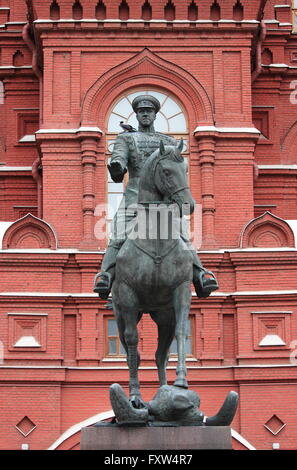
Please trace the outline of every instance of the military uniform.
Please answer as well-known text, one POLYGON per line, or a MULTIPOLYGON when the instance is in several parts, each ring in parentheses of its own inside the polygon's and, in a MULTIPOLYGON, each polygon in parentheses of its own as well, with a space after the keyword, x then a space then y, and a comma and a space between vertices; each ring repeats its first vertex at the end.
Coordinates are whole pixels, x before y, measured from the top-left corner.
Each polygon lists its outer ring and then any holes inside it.
MULTIPOLYGON (((136 214, 136 205, 138 201, 139 181, 142 169, 147 159, 155 150, 159 149, 161 140, 165 145, 176 146, 176 140, 169 136, 155 131, 152 125, 153 120, 160 109, 160 103, 154 96, 148 95, 140 95, 135 98, 132 103, 133 110, 138 113, 137 118, 140 124, 139 131, 130 131, 119 134, 114 145, 111 161, 108 167, 112 178, 114 182, 122 182, 124 175, 128 170, 129 176, 129 180, 122 200, 113 221, 112 236, 101 266, 101 272, 96 275, 94 282, 94 291, 98 293, 101 298, 107 299, 110 291, 114 275, 114 268, 118 252, 125 241, 129 232, 133 226, 136 214), (151 111, 152 116, 148 118, 145 114, 149 114, 149 111, 142 111, 142 118, 140 108, 144 108, 151 111)), ((192 253, 193 257, 194 276, 193 281, 198 297, 206 297, 214 290, 218 288, 215 278, 212 273, 203 268, 196 252, 192 247, 188 239, 183 236, 184 241, 188 244, 189 249, 192 253)))
POLYGON ((112 234, 110 242, 101 267, 102 271, 108 271, 115 263, 115 259, 118 252, 127 237, 131 225, 136 214, 136 205, 138 201, 138 191, 140 175, 145 162, 150 155, 160 147, 160 141, 163 141, 164 145, 176 146, 176 140, 170 136, 157 132, 125 132, 118 135, 114 147, 110 163, 118 162, 122 168, 122 178, 126 169, 129 174, 129 180, 124 195, 112 224, 112 234))

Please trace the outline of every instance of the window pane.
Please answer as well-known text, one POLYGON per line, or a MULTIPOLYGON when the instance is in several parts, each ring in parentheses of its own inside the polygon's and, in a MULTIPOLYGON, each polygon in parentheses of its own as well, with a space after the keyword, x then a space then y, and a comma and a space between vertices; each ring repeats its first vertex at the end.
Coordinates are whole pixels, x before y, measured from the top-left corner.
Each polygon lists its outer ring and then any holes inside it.
POLYGON ((120 354, 125 355, 126 355, 126 352, 121 342, 120 345, 120 354))
POLYGON ((108 123, 108 131, 110 132, 114 132, 118 133, 122 131, 121 127, 120 126, 120 121, 124 119, 117 115, 112 113, 110 116, 108 123))
POLYGON ((108 184, 108 192, 111 193, 122 193, 124 189, 124 187, 123 183, 114 183, 113 181, 109 181, 108 184))
MULTIPOLYGON (((187 355, 191 355, 193 354, 192 345, 192 341, 191 337, 192 333, 191 328, 192 330, 192 324, 191 319, 188 319, 187 324, 187 335, 185 347, 185 351, 187 355)), ((175 338, 174 339, 170 347, 170 354, 172 354, 176 355, 177 353, 177 342, 175 338)))
POLYGON ((127 98, 124 98, 114 107, 113 112, 123 116, 125 118, 130 111, 130 108, 131 106, 127 98))
POLYGON ((108 336, 117 336, 118 334, 117 324, 115 319, 109 319, 108 322, 108 336))
POLYGON ((128 124, 135 128, 135 129, 139 129, 138 128, 139 125, 137 120, 136 117, 135 113, 134 113, 130 115, 127 120, 127 124, 128 124))
POLYGON ((168 133, 169 131, 168 121, 162 113, 163 112, 159 112, 157 115, 154 126, 156 131, 164 133, 168 133))
POLYGON ((168 118, 181 112, 181 108, 179 107, 177 103, 174 102, 171 98, 167 98, 162 107, 162 111, 165 115, 168 118))
POLYGON ((186 342, 185 349, 185 351, 187 355, 191 355, 192 353, 192 342, 190 338, 188 338, 186 342))
POLYGON ((174 338, 172 343, 170 347, 170 353, 173 354, 177 354, 177 342, 175 338, 174 338))
POLYGON ((108 218, 113 218, 120 204, 122 197, 123 197, 122 194, 120 194, 110 193, 108 196, 108 218))
POLYGON ((111 140, 109 141, 108 142, 107 147, 109 152, 112 153, 115 141, 116 140, 111 140))
POLYGON ((150 90, 149 90, 145 93, 148 94, 149 94, 155 97, 160 101, 161 105, 161 107, 163 103, 166 98, 166 95, 159 92, 154 91, 150 90))
POLYGON ((108 344, 109 344, 108 353, 111 354, 115 354, 117 353, 116 348, 116 339, 109 339, 108 344))
POLYGON ((169 119, 169 132, 185 132, 187 131, 187 127, 184 115, 181 113, 169 119))

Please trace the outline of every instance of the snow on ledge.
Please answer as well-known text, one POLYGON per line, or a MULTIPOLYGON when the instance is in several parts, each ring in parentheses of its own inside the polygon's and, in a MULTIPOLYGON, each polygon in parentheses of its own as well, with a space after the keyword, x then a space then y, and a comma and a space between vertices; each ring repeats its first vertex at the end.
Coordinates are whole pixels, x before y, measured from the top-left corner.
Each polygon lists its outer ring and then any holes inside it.
POLYGON ((209 132, 230 133, 245 133, 260 134, 260 132, 258 129, 251 127, 226 127, 206 126, 198 126, 194 131, 194 133, 199 132, 209 132))
MULTIPOLYGON (((19 166, 17 167, 13 166, 9 166, 1 165, 0 167, 0 171, 32 171, 32 166, 19 166)), ((2 223, 1 221, 0 223, 2 223)))
POLYGON ((297 170, 297 165, 295 164, 287 164, 289 165, 283 164, 276 165, 278 164, 274 165, 258 165, 259 170, 260 169, 264 169, 281 170, 283 169, 286 170, 297 170))
POLYGON ((212 23, 210 24, 224 23, 235 24, 239 23, 244 24, 257 24, 261 23, 257 20, 252 19, 250 20, 242 20, 238 21, 229 19, 211 20, 212 19, 198 20, 176 20, 154 19, 149 20, 137 19, 132 19, 122 20, 117 18, 111 19, 100 20, 89 18, 84 18, 77 20, 70 18, 66 19, 61 19, 57 20, 47 19, 38 19, 34 21, 35 24, 50 23, 62 23, 67 22, 76 23, 80 23, 84 22, 89 23, 144 23, 157 24, 161 23, 178 24, 186 24, 190 23, 199 24, 212 23))
POLYGON ((24 136, 18 141, 21 143, 35 142, 36 140, 36 138, 34 134, 33 135, 29 135, 29 134, 24 136))
POLYGON ((95 126, 82 126, 82 127, 74 129, 60 129, 56 128, 50 129, 40 129, 34 134, 41 134, 60 133, 69 133, 88 132, 95 132, 103 134, 103 132, 99 127, 95 126))

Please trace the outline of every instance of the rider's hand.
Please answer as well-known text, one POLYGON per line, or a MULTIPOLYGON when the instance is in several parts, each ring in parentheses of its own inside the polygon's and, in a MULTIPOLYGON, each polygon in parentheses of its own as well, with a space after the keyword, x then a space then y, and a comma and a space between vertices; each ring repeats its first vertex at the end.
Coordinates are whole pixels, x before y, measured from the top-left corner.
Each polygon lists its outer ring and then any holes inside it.
POLYGON ((127 171, 127 169, 122 168, 122 166, 120 162, 112 162, 109 166, 108 164, 108 169, 113 180, 113 181, 117 183, 122 182, 124 175, 127 171))

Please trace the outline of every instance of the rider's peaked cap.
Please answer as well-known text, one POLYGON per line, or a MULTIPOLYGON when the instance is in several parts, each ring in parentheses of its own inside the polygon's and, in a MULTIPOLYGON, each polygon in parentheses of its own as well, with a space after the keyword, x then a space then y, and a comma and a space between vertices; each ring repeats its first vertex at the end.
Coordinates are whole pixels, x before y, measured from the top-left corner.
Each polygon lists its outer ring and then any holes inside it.
POLYGON ((160 103, 156 97, 149 95, 140 95, 135 98, 134 99, 132 103, 132 107, 135 112, 140 108, 154 108, 156 113, 158 113, 161 107, 160 103))

